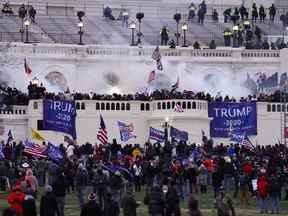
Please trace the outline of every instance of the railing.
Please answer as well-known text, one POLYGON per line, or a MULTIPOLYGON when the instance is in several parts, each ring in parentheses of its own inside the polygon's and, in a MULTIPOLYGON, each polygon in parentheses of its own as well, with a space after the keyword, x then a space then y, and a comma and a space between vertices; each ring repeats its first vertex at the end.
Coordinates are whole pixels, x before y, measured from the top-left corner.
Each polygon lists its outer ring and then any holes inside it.
MULTIPOLYGON (((20 55, 21 54, 28 55, 26 54, 35 55, 47 55, 70 56, 77 56, 79 55, 88 57, 101 56, 151 56, 155 47, 153 46, 149 46, 141 48, 136 47, 118 46, 90 45, 79 46, 77 45, 49 44, 29 44, 12 43, 8 53, 20 55)), ((234 49, 232 48, 222 48, 210 50, 211 49, 204 49, 200 50, 191 48, 182 48, 172 49, 165 47, 160 47, 162 56, 171 57, 190 57, 213 58, 245 58, 245 59, 253 57, 254 58, 267 58, 274 59, 280 57, 280 50, 247 50, 243 48, 234 49)))
POLYGON ((27 113, 27 106, 13 106, 11 109, 3 110, 0 109, 0 115, 26 115, 27 113))

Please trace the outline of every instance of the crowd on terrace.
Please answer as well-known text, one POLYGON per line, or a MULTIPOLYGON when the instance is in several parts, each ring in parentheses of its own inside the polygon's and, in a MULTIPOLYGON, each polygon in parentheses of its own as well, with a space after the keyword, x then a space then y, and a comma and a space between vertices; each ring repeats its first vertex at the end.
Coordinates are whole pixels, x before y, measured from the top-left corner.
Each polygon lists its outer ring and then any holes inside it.
POLYGON ((145 93, 127 94, 98 94, 93 92, 89 93, 81 93, 77 92, 71 93, 68 89, 66 92, 58 93, 46 92, 45 88, 42 84, 39 86, 31 83, 28 87, 28 94, 25 93, 15 88, 5 87, 2 86, 0 89, 0 102, 2 109, 7 108, 13 105, 28 105, 29 100, 36 99, 57 99, 80 100, 90 100, 123 101, 131 101, 135 100, 142 101, 163 100, 176 99, 201 100, 205 100, 209 102, 215 101, 216 102, 245 102, 249 101, 270 102, 283 102, 283 93, 279 89, 272 94, 249 95, 246 97, 242 97, 238 99, 228 96, 222 96, 219 92, 215 97, 210 94, 211 93, 187 91, 185 90, 181 92, 180 91, 162 90, 156 90, 149 95, 145 93))

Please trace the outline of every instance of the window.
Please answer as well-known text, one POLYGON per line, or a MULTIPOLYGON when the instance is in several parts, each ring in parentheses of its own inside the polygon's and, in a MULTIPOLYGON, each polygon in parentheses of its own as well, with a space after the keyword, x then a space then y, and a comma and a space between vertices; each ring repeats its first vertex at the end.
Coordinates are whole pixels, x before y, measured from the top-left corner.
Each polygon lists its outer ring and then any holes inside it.
POLYGON ((80 108, 80 103, 78 101, 76 104, 76 110, 79 110, 80 108))
POLYGON ((130 108, 130 103, 127 103, 126 106, 126 110, 128 110, 129 112, 130 108))
POLYGON ((81 103, 81 110, 85 110, 85 103, 81 103))
POLYGON ((125 109, 125 104, 123 103, 121 103, 121 110, 124 111, 125 109))
POLYGON ((281 112, 281 105, 279 104, 277 104, 277 112, 281 112))
POLYGON ((171 109, 171 103, 169 102, 167 102, 167 109, 171 109))
POLYGON ((267 107, 267 112, 271 112, 271 104, 268 104, 267 107))
POLYGON ((186 101, 182 102, 182 109, 186 109, 186 102, 184 102, 186 101))
POLYGON ((161 103, 159 101, 157 104, 157 109, 160 110, 161 108, 161 103))
POLYGON ((173 101, 172 104, 172 109, 176 108, 175 107, 175 101, 173 101))
POLYGON ((110 103, 106 103, 106 110, 110 110, 110 103))
POLYGON ((282 104, 282 112, 283 112, 287 111, 285 110, 285 106, 286 105, 282 104))
POLYGON ((276 105, 274 104, 272 104, 272 112, 276 112, 276 105))
POLYGON ((148 103, 146 103, 146 111, 149 111, 150 109, 150 104, 148 103))
POLYGON ((192 109, 196 109, 196 102, 192 102, 192 109))
POLYGON ((166 109, 166 102, 162 102, 162 109, 166 109))
POLYGON ((101 103, 101 110, 105 110, 105 103, 101 103))
POLYGON ((145 107, 144 103, 141 103, 140 108, 141 111, 144 111, 144 105, 145 107))
POLYGON ((116 105, 116 110, 120 110, 120 104, 118 102, 116 105))
POLYGON ((190 100, 187 104, 187 108, 190 109, 191 109, 191 104, 190 100))
POLYGON ((100 104, 98 103, 96 103, 96 110, 100 110, 100 104))
POLYGON ((111 110, 115 110, 115 103, 112 103, 111 106, 111 110))

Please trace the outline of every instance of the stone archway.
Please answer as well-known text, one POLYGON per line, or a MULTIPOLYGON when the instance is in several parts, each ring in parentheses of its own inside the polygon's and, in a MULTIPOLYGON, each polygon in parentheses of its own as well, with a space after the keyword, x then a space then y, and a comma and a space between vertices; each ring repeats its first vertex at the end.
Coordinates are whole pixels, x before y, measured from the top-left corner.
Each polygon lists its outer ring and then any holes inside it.
POLYGON ((50 84, 64 91, 67 90, 68 86, 68 84, 67 80, 63 74, 57 71, 51 71, 53 72, 49 72, 45 77, 45 80, 50 84))

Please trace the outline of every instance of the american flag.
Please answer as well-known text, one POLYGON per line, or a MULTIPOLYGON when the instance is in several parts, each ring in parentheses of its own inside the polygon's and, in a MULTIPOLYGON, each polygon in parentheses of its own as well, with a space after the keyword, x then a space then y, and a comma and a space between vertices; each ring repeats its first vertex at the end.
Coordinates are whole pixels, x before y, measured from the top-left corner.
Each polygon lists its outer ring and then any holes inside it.
POLYGON ((245 148, 251 151, 254 151, 255 149, 255 148, 253 144, 247 135, 246 135, 244 139, 242 140, 241 145, 245 148))
POLYGON ((38 144, 36 144, 27 140, 26 139, 24 146, 25 147, 24 152, 30 155, 37 157, 47 158, 47 157, 44 153, 47 147, 46 146, 42 146, 38 144))
POLYGON ((174 112, 178 112, 179 113, 184 112, 184 110, 181 106, 180 104, 176 104, 174 108, 174 112))
POLYGON ((103 119, 102 115, 100 115, 100 126, 97 134, 97 138, 101 143, 105 145, 105 143, 106 145, 108 141, 108 137, 106 128, 105 123, 103 119))
POLYGON ((147 83, 150 84, 154 79, 155 81, 156 75, 156 74, 154 70, 150 72, 147 83))
POLYGON ((32 70, 27 63, 26 58, 24 60, 24 66, 25 72, 28 76, 29 75, 32 73, 32 70))

